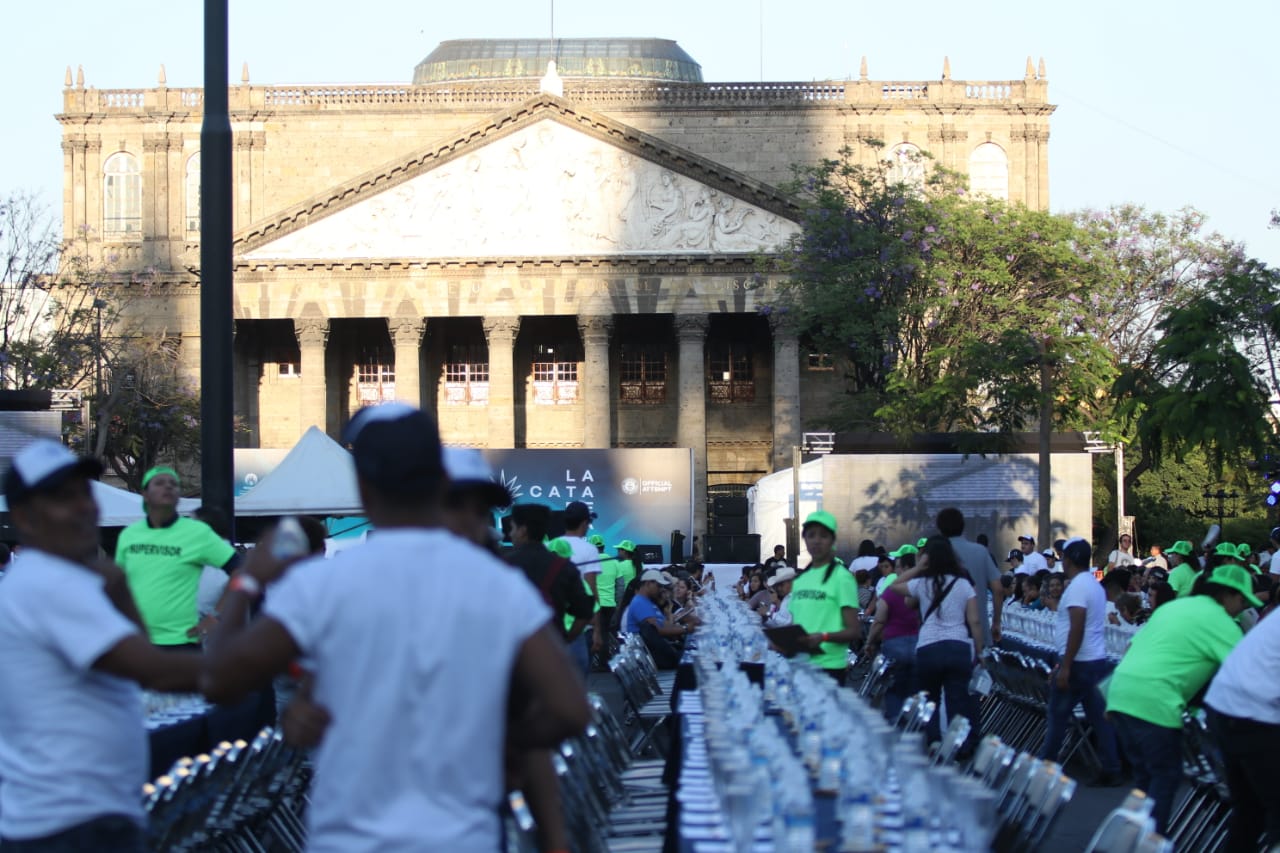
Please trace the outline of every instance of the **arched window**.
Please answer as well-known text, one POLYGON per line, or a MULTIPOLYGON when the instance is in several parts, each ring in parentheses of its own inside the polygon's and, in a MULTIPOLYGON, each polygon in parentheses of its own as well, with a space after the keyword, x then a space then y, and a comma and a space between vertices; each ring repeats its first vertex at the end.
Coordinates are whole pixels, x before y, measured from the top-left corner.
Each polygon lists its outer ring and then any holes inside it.
POLYGON ((185 172, 185 227, 188 232, 196 232, 200 230, 200 204, 201 154, 197 152, 188 159, 185 172))
POLYGON ((994 199, 1007 200, 1009 196, 1009 170, 1007 154, 998 144, 987 142, 976 147, 971 155, 969 163, 969 179, 971 192, 984 195, 994 199))
POLYGON ((104 165, 103 228, 104 236, 120 238, 124 237, 141 238, 142 178, 137 159, 128 153, 118 152, 107 159, 104 165))
POLYGON ((887 164, 887 180, 891 183, 903 183, 917 187, 923 187, 925 176, 925 166, 924 157, 920 149, 912 143, 904 142, 894 146, 886 152, 885 160, 887 164))

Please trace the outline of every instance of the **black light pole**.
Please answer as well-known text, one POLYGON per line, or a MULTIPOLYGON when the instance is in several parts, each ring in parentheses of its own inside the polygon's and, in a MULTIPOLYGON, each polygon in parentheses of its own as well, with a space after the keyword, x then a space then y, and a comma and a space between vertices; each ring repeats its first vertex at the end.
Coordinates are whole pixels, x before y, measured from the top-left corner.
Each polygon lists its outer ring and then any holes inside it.
POLYGON ((233 421, 232 215, 231 202, 232 135, 228 109, 228 0, 204 0, 204 101, 201 134, 201 234, 200 267, 202 504, 223 511, 234 529, 232 425, 233 421))

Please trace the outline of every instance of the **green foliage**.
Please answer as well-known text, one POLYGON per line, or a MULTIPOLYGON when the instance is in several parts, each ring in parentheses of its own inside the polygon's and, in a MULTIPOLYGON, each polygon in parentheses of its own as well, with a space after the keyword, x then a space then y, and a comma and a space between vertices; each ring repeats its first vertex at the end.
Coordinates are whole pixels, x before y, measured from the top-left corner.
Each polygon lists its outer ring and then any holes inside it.
POLYGON ((818 347, 837 355, 853 403, 833 427, 883 429, 903 434, 926 431, 972 431, 1010 433, 1022 430, 1040 412, 1042 365, 1047 367, 1051 400, 1063 422, 1087 421, 1101 388, 1111 384, 1113 362, 1098 341, 1097 311, 1087 308, 1087 298, 1100 274, 1089 232, 1065 217, 967 194, 959 177, 937 168, 929 171, 923 184, 896 182, 892 166, 862 167, 847 149, 841 157, 801 171, 795 190, 806 203, 801 232, 775 269, 782 276, 773 310, 787 312, 792 324, 818 347))
POLYGON ((1280 276, 1256 261, 1244 261, 1202 284, 1187 301, 1166 311, 1156 327, 1158 334, 1147 363, 1127 367, 1113 388, 1118 401, 1117 414, 1140 438, 1145 451, 1156 465, 1167 457, 1181 462, 1192 447, 1204 452, 1215 470, 1259 458, 1275 446, 1275 422, 1270 403, 1280 391, 1274 354, 1280 318, 1274 304, 1280 300, 1280 276))

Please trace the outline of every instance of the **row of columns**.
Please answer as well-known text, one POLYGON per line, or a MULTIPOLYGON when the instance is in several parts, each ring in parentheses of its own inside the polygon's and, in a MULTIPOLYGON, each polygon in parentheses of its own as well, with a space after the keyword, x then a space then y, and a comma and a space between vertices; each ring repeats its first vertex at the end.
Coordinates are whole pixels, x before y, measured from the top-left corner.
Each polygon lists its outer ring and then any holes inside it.
MULTIPOLYGON (((678 355, 675 387, 677 395, 677 445, 694 448, 697 495, 706 493, 706 388, 704 352, 709 317, 693 314, 675 316, 678 355)), ((514 390, 514 347, 520 324, 520 317, 488 317, 483 320, 489 358, 488 447, 513 447, 515 442, 514 390)), ((585 411, 584 447, 610 447, 610 337, 613 326, 610 316, 589 316, 578 319, 584 354, 583 400, 585 411)), ((799 354, 797 338, 778 323, 773 324, 774 365, 772 394, 775 470, 790 465, 791 448, 800 442, 799 389, 799 354)), ((293 321, 300 354, 302 425, 326 423, 325 351, 330 323, 324 318, 303 317, 293 321)), ((398 317, 387 320, 394 351, 397 399, 421 407, 420 348, 427 325, 424 318, 398 317)))

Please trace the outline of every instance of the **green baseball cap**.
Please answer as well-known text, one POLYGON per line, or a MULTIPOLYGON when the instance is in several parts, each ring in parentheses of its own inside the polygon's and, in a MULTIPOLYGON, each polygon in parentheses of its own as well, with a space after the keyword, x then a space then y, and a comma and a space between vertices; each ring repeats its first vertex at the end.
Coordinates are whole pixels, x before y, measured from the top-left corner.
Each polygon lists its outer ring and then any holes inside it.
POLYGON ((634 553, 636 547, 633 541, 628 539, 625 539, 613 546, 614 552, 622 550, 634 553))
POLYGON ((1191 556, 1193 548, 1189 540, 1178 540, 1173 545, 1166 549, 1166 553, 1175 554, 1182 556, 1191 556))
POLYGON ((593 534, 587 538, 588 543, 596 547, 602 547, 605 543, 604 538, 599 534, 593 534))
POLYGON ((1231 564, 1224 564, 1215 568, 1207 582, 1233 589, 1241 593, 1249 604, 1254 607, 1260 607, 1264 605, 1256 596, 1253 591, 1252 574, 1242 566, 1231 564))
POLYGON ((921 549, 925 547, 928 541, 928 537, 920 537, 917 541, 915 545, 916 549, 921 549))
POLYGON ((1234 544, 1224 542, 1217 545, 1215 549, 1215 556, 1223 556, 1235 559, 1239 559, 1237 548, 1234 544))
POLYGON ((548 550, 560 557, 568 559, 572 557, 572 547, 564 538, 556 538, 547 543, 548 550))
POLYGON ((1236 546, 1236 553, 1239 559, 1246 562, 1252 555, 1252 548, 1246 543, 1242 543, 1236 546))
POLYGON ((835 517, 827 511, 819 510, 808 515, 802 526, 802 531, 812 524, 818 524, 829 530, 834 536, 837 532, 837 525, 835 517))
POLYGON ((895 559, 905 555, 917 555, 920 549, 916 546, 908 543, 903 545, 898 549, 889 553, 888 556, 895 559))

